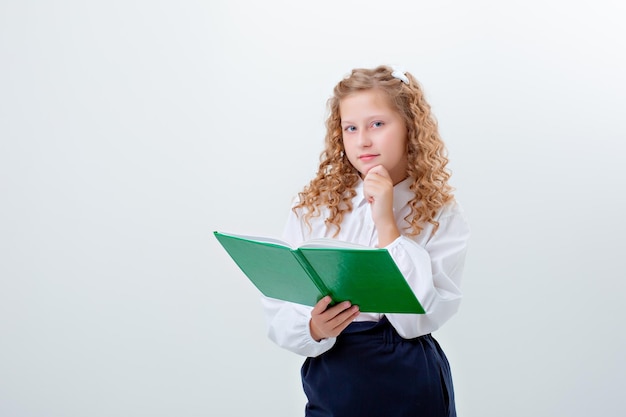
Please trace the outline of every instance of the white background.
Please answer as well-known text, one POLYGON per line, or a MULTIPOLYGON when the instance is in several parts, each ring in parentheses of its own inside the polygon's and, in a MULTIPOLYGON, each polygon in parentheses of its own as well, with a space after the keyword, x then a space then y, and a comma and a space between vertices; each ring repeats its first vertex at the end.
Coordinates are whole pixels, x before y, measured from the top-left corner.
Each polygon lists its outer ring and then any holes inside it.
POLYGON ((621 394, 626 382, 624 235, 626 63, 623 1, 315 1, 18 1, 0 0, 0 413, 3 417, 60 416, 302 416, 305 401, 299 379, 300 358, 268 342, 257 293, 213 238, 213 230, 279 236, 292 198, 314 174, 322 146, 325 103, 334 85, 353 68, 398 63, 413 73, 423 84, 449 150, 454 187, 471 223, 473 234, 464 279, 465 298, 459 313, 437 335, 452 363, 460 417, 625 415, 621 394))

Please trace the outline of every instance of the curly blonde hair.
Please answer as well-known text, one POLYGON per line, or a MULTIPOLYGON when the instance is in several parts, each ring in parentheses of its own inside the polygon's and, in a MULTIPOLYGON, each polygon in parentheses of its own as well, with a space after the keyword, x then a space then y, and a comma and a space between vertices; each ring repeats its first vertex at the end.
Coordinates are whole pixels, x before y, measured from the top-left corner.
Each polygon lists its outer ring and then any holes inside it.
POLYGON ((353 69, 351 74, 337 84, 327 104, 329 113, 326 124, 325 148, 320 156, 320 162, 317 174, 299 194, 300 202, 293 207, 294 211, 300 208, 305 210, 304 219, 309 226, 310 219, 321 214, 320 207, 325 206, 328 210, 328 216, 325 220, 326 224, 335 226, 337 230, 335 236, 339 233, 344 214, 352 210, 351 200, 356 194, 354 188, 360 178, 359 173, 350 163, 344 151, 339 106, 342 99, 356 92, 375 89, 384 92, 389 98, 391 104, 403 118, 407 127, 407 149, 408 163, 407 176, 413 179, 410 189, 415 193, 415 197, 409 202, 411 212, 405 219, 410 225, 409 235, 419 235, 427 222, 434 225, 434 233, 439 225, 435 218, 439 210, 452 199, 452 188, 448 183, 450 174, 446 167, 448 161, 446 149, 438 131, 437 122, 418 82, 409 72, 405 73, 409 80, 408 85, 399 79, 392 76, 392 69, 387 66, 379 66, 373 69, 353 69))

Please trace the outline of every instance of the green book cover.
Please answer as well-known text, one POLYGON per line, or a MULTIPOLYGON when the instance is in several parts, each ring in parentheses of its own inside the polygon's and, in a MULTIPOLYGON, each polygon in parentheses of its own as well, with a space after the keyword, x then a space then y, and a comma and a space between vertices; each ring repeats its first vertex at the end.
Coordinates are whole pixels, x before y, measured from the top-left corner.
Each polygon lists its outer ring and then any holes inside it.
POLYGON ((423 314, 424 310, 386 249, 375 249, 330 239, 319 239, 308 242, 297 248, 292 248, 286 243, 276 239, 214 232, 216 238, 250 281, 266 296, 296 303, 312 306, 324 296, 330 295, 334 303, 348 300, 359 307, 361 312, 423 314))

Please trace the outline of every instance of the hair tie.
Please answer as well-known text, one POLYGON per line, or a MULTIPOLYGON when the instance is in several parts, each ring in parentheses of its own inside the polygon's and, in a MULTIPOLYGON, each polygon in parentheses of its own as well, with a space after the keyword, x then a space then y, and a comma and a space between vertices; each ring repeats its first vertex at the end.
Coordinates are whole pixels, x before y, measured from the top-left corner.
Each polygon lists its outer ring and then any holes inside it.
POLYGON ((399 67, 392 66, 392 71, 391 75, 395 78, 400 80, 407 85, 409 85, 409 79, 406 75, 406 71, 399 67))

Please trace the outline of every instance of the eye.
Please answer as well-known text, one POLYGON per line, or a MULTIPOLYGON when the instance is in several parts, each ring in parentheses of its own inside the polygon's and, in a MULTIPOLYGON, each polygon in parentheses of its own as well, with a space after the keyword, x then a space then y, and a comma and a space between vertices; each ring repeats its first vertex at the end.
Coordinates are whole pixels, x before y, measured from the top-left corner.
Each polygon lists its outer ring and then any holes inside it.
POLYGON ((385 123, 381 121, 377 121, 372 123, 372 127, 377 128, 382 127, 384 124, 385 123))
POLYGON ((344 129, 344 131, 348 132, 352 132, 356 131, 356 127, 351 125, 350 126, 346 126, 344 129))

